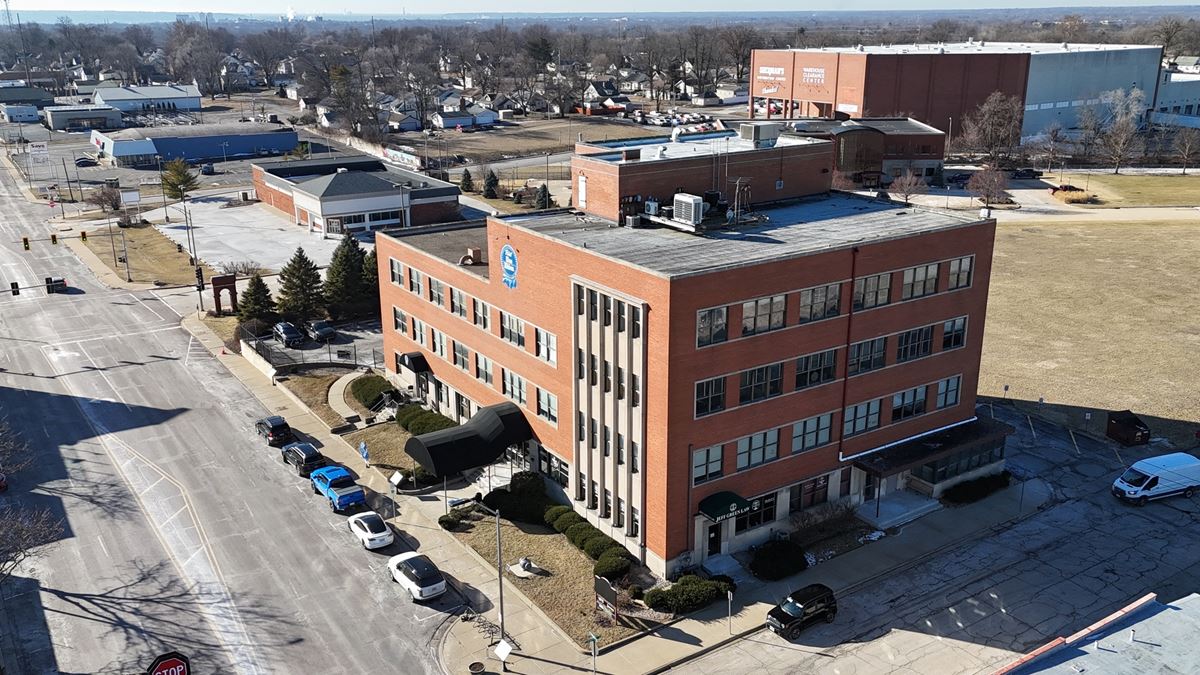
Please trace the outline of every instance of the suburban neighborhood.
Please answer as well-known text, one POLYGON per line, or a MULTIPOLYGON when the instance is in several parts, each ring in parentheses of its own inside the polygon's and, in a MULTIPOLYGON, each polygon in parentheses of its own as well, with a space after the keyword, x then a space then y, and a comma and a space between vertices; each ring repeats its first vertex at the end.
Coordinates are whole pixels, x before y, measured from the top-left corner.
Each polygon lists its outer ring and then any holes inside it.
POLYGON ((243 14, 156 7, 78 11, 12 2, 0 34, 0 673, 712 673, 1069 673, 1196 672, 1200 659, 1189 645, 1200 620, 1200 382, 1191 375, 1200 327, 1194 290, 1200 244, 1200 27, 1185 6, 956 7, 940 2, 841 9, 615 6, 596 12, 550 13, 529 3, 426 14, 354 4, 321 14, 272 4, 243 14))

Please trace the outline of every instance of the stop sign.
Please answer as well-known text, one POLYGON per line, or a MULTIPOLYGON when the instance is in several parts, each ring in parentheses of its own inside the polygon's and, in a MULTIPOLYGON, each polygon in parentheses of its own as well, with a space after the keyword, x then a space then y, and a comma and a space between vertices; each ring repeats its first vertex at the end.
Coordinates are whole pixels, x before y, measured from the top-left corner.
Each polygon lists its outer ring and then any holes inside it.
POLYGON ((150 675, 189 675, 190 671, 190 664, 187 657, 177 652, 171 652, 157 657, 147 672, 150 675))

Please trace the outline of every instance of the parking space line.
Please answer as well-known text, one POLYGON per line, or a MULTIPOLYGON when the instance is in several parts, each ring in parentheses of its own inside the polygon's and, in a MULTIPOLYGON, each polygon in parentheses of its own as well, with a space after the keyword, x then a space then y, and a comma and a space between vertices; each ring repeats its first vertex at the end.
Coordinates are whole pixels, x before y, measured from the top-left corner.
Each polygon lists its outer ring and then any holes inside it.
POLYGON ((181 513, 186 510, 187 506, 186 505, 181 507, 173 514, 165 520, 160 523, 160 526, 164 526, 166 525, 181 513))

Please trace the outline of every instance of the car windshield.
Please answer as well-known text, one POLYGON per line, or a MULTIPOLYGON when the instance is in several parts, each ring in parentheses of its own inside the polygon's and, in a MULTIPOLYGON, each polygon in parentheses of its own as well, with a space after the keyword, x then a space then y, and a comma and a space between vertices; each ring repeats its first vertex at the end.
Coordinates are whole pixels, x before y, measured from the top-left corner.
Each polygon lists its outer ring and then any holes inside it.
POLYGON ((1135 469, 1130 468, 1121 476, 1121 480, 1127 484, 1134 487, 1140 487, 1148 480, 1149 476, 1135 469))
POLYGON ((324 321, 318 321, 311 324, 313 330, 319 331, 329 329, 330 325, 324 321))
POLYGON ((380 534, 386 532, 387 528, 383 520, 378 514, 371 513, 363 516, 360 520, 369 532, 373 534, 380 534))
POLYGON ((802 617, 804 613, 804 609, 803 606, 790 599, 787 599, 782 602, 780 606, 783 611, 788 614, 795 617, 802 617))
POLYGON ((423 586, 430 586, 441 582, 444 580, 440 572, 426 556, 419 556, 408 560, 408 563, 414 574, 418 582, 423 586))
POLYGON ((334 488, 352 487, 355 483, 352 477, 348 475, 343 475, 330 480, 329 485, 334 488))

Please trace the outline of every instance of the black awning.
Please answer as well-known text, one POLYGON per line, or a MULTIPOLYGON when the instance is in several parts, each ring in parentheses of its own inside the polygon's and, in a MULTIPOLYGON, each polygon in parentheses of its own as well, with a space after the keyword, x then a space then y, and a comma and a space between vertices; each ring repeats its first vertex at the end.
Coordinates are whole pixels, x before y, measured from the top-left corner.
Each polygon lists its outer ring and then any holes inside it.
POLYGON ((903 442, 855 460, 853 466, 878 477, 887 477, 957 453, 999 441, 1015 431, 1011 426, 993 419, 981 417, 966 423, 912 440, 903 442))
POLYGON ((427 471, 438 476, 448 476, 473 468, 489 464, 497 460, 509 446, 532 439, 532 432, 524 415, 515 404, 507 402, 482 408, 468 421, 462 425, 421 435, 408 439, 404 451, 427 471))
POLYGON ((711 521, 720 522, 749 512, 755 506, 752 502, 733 492, 727 491, 721 491, 708 496, 701 500, 698 507, 701 514, 711 521))
POLYGON ((416 374, 431 372, 431 368, 429 366, 425 356, 420 352, 410 352, 402 355, 401 358, 402 365, 416 374))

